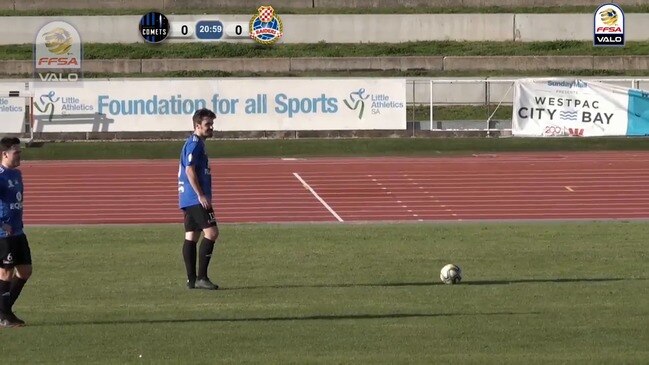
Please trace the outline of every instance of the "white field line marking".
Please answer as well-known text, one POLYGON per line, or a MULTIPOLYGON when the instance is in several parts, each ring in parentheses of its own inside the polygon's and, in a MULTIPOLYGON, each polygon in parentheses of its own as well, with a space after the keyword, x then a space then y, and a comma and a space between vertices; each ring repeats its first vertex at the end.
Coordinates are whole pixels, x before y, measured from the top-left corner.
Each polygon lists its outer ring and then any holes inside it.
POLYGON ((293 173, 293 174, 301 183, 305 188, 309 190, 320 203, 340 222, 343 222, 343 219, 324 201, 306 182, 302 179, 298 173, 293 173))

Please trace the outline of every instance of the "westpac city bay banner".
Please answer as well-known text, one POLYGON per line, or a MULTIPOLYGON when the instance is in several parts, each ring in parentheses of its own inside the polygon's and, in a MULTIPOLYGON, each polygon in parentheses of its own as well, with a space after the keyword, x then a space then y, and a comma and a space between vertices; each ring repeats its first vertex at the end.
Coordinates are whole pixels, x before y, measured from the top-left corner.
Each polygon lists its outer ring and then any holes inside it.
POLYGON ((516 80, 515 85, 512 126, 513 136, 536 137, 581 136, 640 136, 649 135, 649 92, 598 82, 576 79, 537 78, 516 80))
POLYGON ((75 83, 34 83, 35 132, 192 131, 191 116, 198 108, 210 108, 216 113, 215 129, 221 131, 385 129, 396 130, 406 128, 406 83, 404 79, 343 78, 287 78, 257 79, 248 78, 244 79, 152 79, 86 80, 75 83))

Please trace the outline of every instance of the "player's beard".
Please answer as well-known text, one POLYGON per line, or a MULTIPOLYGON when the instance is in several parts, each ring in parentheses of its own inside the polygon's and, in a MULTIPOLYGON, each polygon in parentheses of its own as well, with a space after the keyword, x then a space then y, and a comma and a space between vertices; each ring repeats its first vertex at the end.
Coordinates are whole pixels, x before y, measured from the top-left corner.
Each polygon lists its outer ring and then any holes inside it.
POLYGON ((213 129, 201 129, 203 128, 199 129, 194 133, 198 136, 203 139, 211 138, 213 135, 213 129))

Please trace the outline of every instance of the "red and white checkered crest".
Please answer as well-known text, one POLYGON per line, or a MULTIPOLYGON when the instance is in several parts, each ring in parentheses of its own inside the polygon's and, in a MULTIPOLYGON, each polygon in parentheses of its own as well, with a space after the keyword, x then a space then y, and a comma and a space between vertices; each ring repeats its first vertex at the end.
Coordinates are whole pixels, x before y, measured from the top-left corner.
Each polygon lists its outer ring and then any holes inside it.
POLYGON ((269 22, 273 19, 274 15, 274 10, 272 6, 260 6, 258 9, 259 15, 259 19, 263 22, 269 22))

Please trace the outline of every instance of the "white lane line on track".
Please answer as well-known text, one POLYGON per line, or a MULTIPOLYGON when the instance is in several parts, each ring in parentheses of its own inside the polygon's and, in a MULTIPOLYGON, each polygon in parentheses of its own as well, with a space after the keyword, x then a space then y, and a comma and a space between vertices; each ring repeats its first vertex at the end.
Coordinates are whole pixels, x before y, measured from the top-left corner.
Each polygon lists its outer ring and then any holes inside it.
MULTIPOLYGON (((630 169, 595 169, 585 168, 577 171, 573 169, 561 170, 545 170, 542 175, 537 171, 531 170, 524 170, 517 172, 500 171, 494 172, 441 172, 434 173, 423 171, 414 171, 408 172, 419 181, 431 180, 436 181, 460 182, 468 179, 493 179, 499 181, 506 177, 518 180, 533 180, 540 179, 547 180, 551 178, 562 179, 578 178, 591 179, 608 178, 613 179, 640 178, 647 178, 649 172, 646 168, 630 169)), ((139 175, 135 173, 131 174, 115 173, 91 174, 75 173, 61 177, 44 175, 43 171, 25 171, 22 176, 29 177, 30 181, 45 182, 53 181, 66 183, 72 181, 85 181, 89 180, 98 181, 130 180, 141 181, 147 180, 155 182, 175 181, 175 175, 145 174, 139 175)), ((269 173, 230 173, 224 172, 214 178, 219 181, 241 181, 269 179, 280 180, 285 180, 284 176, 278 176, 277 172, 269 173)), ((311 178, 326 178, 326 181, 365 181, 364 177, 355 172, 326 173, 316 172, 309 172, 311 178)), ((382 181, 391 180, 404 180, 398 170, 389 172, 379 172, 370 176, 374 178, 380 177, 382 181)))
POLYGON ((343 219, 324 201, 306 182, 302 179, 298 173, 293 173, 293 174, 301 183, 306 189, 310 191, 317 200, 336 218, 339 222, 343 222, 343 219))
MULTIPOLYGON (((377 179, 373 178, 372 181, 386 193, 386 195, 391 195, 393 199, 392 201, 396 201, 399 207, 405 210, 414 217, 417 217, 417 214, 413 213, 413 209, 408 209, 410 206, 403 204, 403 202, 393 195, 392 196, 392 191, 385 186, 383 186, 384 184, 377 179)), ((356 184, 347 184, 347 188, 353 188, 356 184)), ((371 206, 365 203, 363 207, 367 208, 371 206)), ((361 180, 360 186, 365 185, 361 180)), ((377 209, 377 207, 370 207, 373 209, 377 209)), ((372 177, 374 175, 368 175, 368 177, 372 177)), ((343 205, 339 205, 339 210, 343 205)), ((373 201, 376 201, 376 198, 373 198, 373 201)), ((402 176, 406 177, 409 175, 404 175, 402 176)), ((418 183, 411 183, 415 185, 418 183)), ((384 207, 388 209, 389 211, 389 207, 384 207)), ((347 212, 344 213, 347 214, 347 212)))

